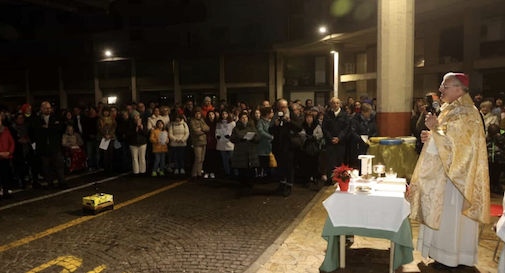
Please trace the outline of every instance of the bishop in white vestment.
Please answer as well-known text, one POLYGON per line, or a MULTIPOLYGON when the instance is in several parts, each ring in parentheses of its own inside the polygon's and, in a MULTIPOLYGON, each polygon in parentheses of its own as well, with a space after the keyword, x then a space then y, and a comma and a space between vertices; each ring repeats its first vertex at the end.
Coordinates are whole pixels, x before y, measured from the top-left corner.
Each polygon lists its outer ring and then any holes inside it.
POLYGON ((407 199, 411 204, 411 218, 421 223, 419 233, 417 248, 425 258, 430 257, 436 261, 434 267, 438 269, 445 267, 456 267, 460 265, 473 266, 477 263, 477 259, 479 222, 490 223, 490 201, 488 163, 484 127, 479 111, 476 109, 468 92, 468 76, 460 73, 447 73, 440 87, 441 98, 444 103, 439 116, 428 114, 426 118, 426 125, 431 131, 422 133, 422 139, 425 144, 418 161, 411 182, 411 192, 407 199))

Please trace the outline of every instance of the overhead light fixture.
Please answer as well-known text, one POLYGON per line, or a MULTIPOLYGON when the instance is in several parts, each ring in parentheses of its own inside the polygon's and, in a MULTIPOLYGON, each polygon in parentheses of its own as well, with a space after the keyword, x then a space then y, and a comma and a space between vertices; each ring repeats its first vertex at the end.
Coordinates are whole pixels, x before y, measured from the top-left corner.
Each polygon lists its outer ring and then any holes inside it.
POLYGON ((108 96, 107 101, 109 105, 116 104, 117 100, 117 97, 115 96, 113 97, 109 97, 108 96))
POLYGON ((322 34, 327 33, 327 28, 323 26, 319 28, 319 32, 322 34))
POLYGON ((106 50, 105 52, 105 56, 110 57, 112 56, 112 52, 110 50, 106 50))

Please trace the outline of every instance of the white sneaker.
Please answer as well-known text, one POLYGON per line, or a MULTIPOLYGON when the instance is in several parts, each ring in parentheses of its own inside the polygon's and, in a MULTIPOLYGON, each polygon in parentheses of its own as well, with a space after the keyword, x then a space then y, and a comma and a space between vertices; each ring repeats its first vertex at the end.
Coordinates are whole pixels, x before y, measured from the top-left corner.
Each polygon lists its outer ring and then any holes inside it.
POLYGON ((180 173, 181 175, 185 175, 186 174, 184 169, 180 169, 180 173))
POLYGON ((177 175, 179 174, 179 170, 177 169, 175 169, 174 174, 177 175))
POLYGON ((215 179, 215 174, 214 173, 210 173, 210 177, 211 179, 215 179))
POLYGON ((206 179, 210 178, 209 177, 209 174, 205 174, 204 177, 206 179))
POLYGON ((174 170, 170 167, 168 167, 167 170, 169 172, 174 172, 174 170))

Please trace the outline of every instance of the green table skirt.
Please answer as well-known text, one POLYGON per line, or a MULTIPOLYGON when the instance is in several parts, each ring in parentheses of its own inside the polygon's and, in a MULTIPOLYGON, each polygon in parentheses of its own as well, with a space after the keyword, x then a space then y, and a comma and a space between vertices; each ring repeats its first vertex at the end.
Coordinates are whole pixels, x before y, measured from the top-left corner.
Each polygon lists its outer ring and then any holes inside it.
POLYGON ((339 241, 340 235, 356 235, 364 237, 370 237, 387 239, 395 243, 395 247, 393 268, 396 270, 399 266, 410 263, 414 260, 413 255, 414 246, 413 244, 412 231, 409 219, 407 218, 404 220, 398 232, 362 228, 342 227, 334 227, 329 217, 327 217, 322 236, 328 243, 326 254, 324 261, 320 268, 321 271, 330 272, 334 271, 339 268, 340 264, 339 259, 339 241))
POLYGON ((404 143, 400 145, 383 145, 371 143, 369 147, 367 153, 370 155, 375 155, 375 158, 373 160, 373 166, 380 162, 386 166, 386 172, 392 167, 394 172, 397 172, 397 177, 403 177, 409 180, 411 179, 416 163, 417 163, 418 155, 415 148, 415 144, 411 143, 404 143))

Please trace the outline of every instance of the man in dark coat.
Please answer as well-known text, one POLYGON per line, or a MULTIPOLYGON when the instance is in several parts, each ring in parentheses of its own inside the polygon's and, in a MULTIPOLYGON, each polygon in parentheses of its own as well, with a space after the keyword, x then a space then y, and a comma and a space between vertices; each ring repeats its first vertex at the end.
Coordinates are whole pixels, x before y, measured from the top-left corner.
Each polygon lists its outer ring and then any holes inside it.
POLYGON ((302 144, 302 140, 299 133, 302 129, 302 127, 299 119, 295 119, 293 113, 289 111, 287 101, 283 99, 278 101, 277 106, 278 112, 275 113, 270 125, 269 133, 274 137, 272 141, 272 151, 278 163, 278 169, 281 179, 278 191, 280 192, 286 197, 290 195, 294 180, 294 151, 301 148, 302 144))
POLYGON ((335 97, 330 100, 331 109, 325 114, 323 121, 323 132, 326 144, 326 149, 328 161, 327 164, 327 185, 331 185, 331 175, 334 168, 342 165, 343 163, 346 146, 350 129, 350 122, 345 111, 341 110, 341 101, 335 97))
POLYGON ((33 119, 31 125, 31 131, 34 135, 30 138, 35 140, 35 149, 37 154, 41 157, 43 169, 45 173, 44 177, 47 181, 49 190, 53 187, 54 176, 53 173, 56 172, 58 181, 58 186, 61 188, 67 188, 68 186, 65 181, 64 168, 64 160, 61 147, 63 126, 60 121, 52 112, 52 105, 46 101, 41 104, 41 115, 38 117, 33 119))
POLYGON ((379 135, 377 125, 375 121, 372 117, 372 109, 371 105, 367 103, 363 103, 361 107, 361 112, 356 114, 351 121, 351 130, 350 134, 351 150, 351 165, 354 169, 360 167, 358 156, 360 155, 364 155, 367 153, 368 145, 362 138, 361 136, 376 137, 379 135))

